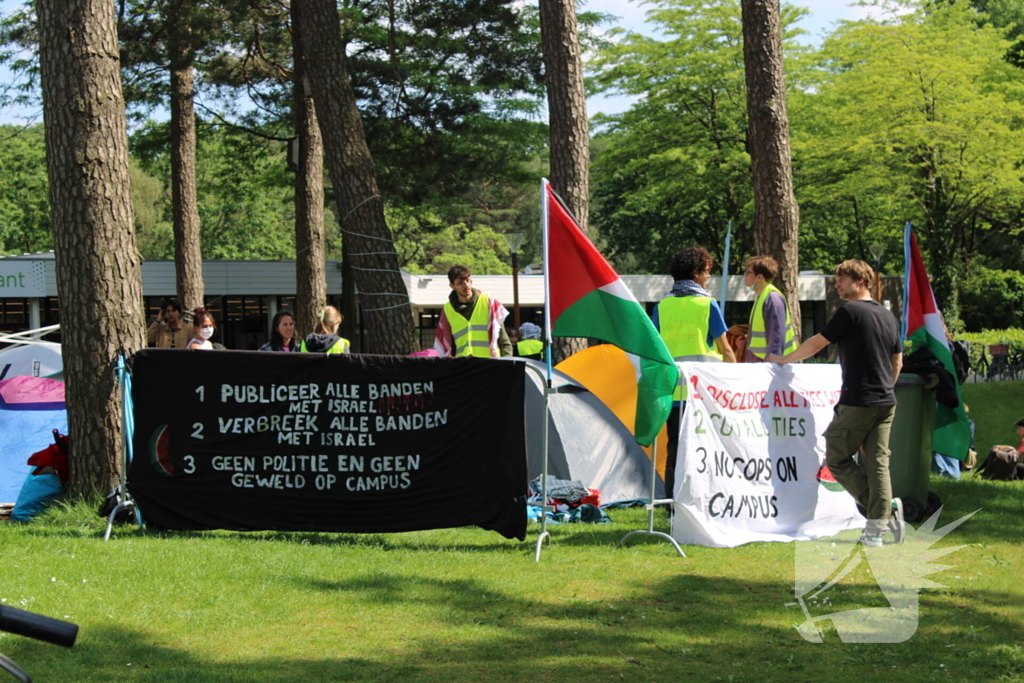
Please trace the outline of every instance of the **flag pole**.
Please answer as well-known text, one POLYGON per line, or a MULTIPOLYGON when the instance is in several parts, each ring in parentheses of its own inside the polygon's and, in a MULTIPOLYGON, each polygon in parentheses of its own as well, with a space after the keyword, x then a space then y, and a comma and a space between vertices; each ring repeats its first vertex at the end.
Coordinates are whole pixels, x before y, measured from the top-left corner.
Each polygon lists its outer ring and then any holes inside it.
POLYGON ((546 178, 541 178, 541 205, 544 295, 544 323, 545 351, 547 376, 544 385, 542 436, 541 509, 541 529, 536 543, 535 561, 539 563, 543 544, 546 539, 550 545, 550 533, 547 528, 548 512, 555 509, 548 504, 549 430, 549 396, 552 392, 552 342, 550 312, 549 273, 548 204, 548 182, 546 178))
POLYGON ((724 318, 727 297, 729 267, 731 248, 731 233, 733 225, 732 219, 728 220, 727 234, 725 240, 722 273, 722 278, 721 295, 719 304, 724 318))
POLYGON ((910 266, 912 258, 911 253, 912 223, 908 220, 905 224, 904 237, 904 257, 905 269, 903 281, 903 301, 900 319, 900 337, 901 341, 905 342, 907 333, 908 321, 908 306, 910 291, 910 266))

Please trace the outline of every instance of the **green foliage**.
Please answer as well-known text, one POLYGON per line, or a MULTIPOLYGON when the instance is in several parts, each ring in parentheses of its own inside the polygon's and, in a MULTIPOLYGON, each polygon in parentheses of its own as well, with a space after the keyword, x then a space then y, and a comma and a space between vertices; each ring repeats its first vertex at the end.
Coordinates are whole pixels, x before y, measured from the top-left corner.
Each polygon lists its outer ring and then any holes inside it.
POLYGON ((396 240, 395 245, 401 266, 411 272, 421 274, 444 274, 455 264, 467 265, 476 274, 508 273, 510 267, 504 258, 507 248, 503 236, 485 225, 470 227, 462 223, 448 224, 434 216, 400 209, 387 210, 388 221, 396 240))
POLYGON ((36 51, 38 40, 34 6, 31 0, 15 8, 8 14, 0 18, 0 62, 8 71, 8 81, 0 85, 0 108, 12 107, 33 112, 32 118, 38 118, 41 101, 39 90, 39 66, 36 51))
POLYGON ((535 5, 499 0, 450 3, 422 0, 393 4, 357 0, 346 4, 343 14, 346 37, 349 41, 348 64, 382 193, 395 205, 418 207, 453 201, 470 201, 476 185, 536 185, 537 176, 528 174, 525 161, 537 156, 546 147, 547 125, 539 121, 544 92, 538 11, 535 5))
POLYGON ((972 347, 987 347, 990 345, 1007 344, 1024 345, 1024 329, 1018 328, 1007 328, 1005 329, 985 329, 979 332, 966 332, 956 335, 956 338, 965 340, 971 343, 972 347))
MULTIPOLYGON (((520 212, 520 196, 529 191, 535 199, 539 171, 535 162, 545 149, 548 127, 537 119, 544 93, 537 7, 504 0, 478 0, 467 3, 440 3, 423 0, 393 4, 356 0, 342 4, 341 13, 348 67, 357 96, 367 140, 377 171, 378 184, 387 204, 406 216, 426 216, 412 221, 420 232, 462 222, 469 231, 482 226, 501 232, 523 229, 523 216, 536 216, 536 211, 520 212)), ((238 10, 246 19, 235 23, 229 48, 202 64, 205 87, 211 88, 224 115, 264 136, 285 137, 291 134, 291 60, 287 16, 275 6, 251 4, 238 10), (237 103, 252 99, 260 109, 242 114, 237 103)), ((430 258, 419 264, 422 248, 409 262, 412 267, 432 267, 430 258)), ((328 234, 328 249, 335 250, 340 240, 328 234)), ((598 18, 587 14, 582 19, 585 27, 598 18)), ((401 221, 393 229, 404 230, 406 224, 401 221)), ((328 220, 327 231, 338 230, 328 220)))
POLYGON ((132 197, 136 231, 136 246, 143 258, 147 260, 174 258, 174 246, 173 225, 166 217, 167 203, 169 199, 160 180, 146 173, 135 159, 130 159, 130 176, 132 188, 132 197))
POLYGON ((1019 68, 1024 68, 1024 5, 1017 0, 971 0, 971 4, 977 8, 983 15, 982 21, 990 21, 996 27, 1008 29, 1007 37, 1014 41, 1005 56, 1006 61, 1019 68))
POLYGON ((227 0, 216 3, 197 3, 174 0, 122 0, 118 14, 118 33, 122 71, 122 91, 131 116, 140 122, 157 110, 166 109, 170 95, 170 70, 192 67, 202 70, 203 66, 222 50, 240 16, 231 12, 238 4, 227 0))
MULTIPOLYGON (((921 4, 885 5, 885 19, 843 23, 825 42, 820 54, 818 83, 794 101, 794 153, 802 222, 801 235, 819 232, 819 226, 845 225, 850 236, 837 246, 847 249, 846 257, 861 252, 865 242, 887 243, 889 259, 899 265, 901 224, 911 219, 930 262, 936 296, 950 320, 955 320, 958 283, 965 281, 975 244, 983 231, 1004 229, 1006 218, 1024 205, 1024 189, 1019 168, 1024 141, 1024 84, 1017 71, 1003 60, 1008 44, 1000 30, 978 23, 977 13, 964 1, 938 6, 921 4)), ((829 239, 824 235, 816 240, 819 245, 829 239)))
POLYGON ((204 139, 198 178, 200 212, 204 258, 219 259, 269 259, 294 257, 294 211, 291 177, 285 163, 285 150, 283 144, 254 141, 248 135, 229 129, 212 129, 204 139))
POLYGON ((1024 327, 1024 274, 1014 271, 993 270, 983 267, 972 270, 970 279, 964 287, 960 297, 960 313, 967 330, 977 332, 987 327, 1000 328, 1024 327))
MULTIPOLYGON (((623 115, 597 118, 602 131, 595 140, 593 223, 608 246, 610 256, 620 268, 627 265, 631 272, 665 272, 670 255, 687 243, 702 243, 721 258, 721 247, 729 220, 734 220, 734 253, 736 265, 751 252, 753 207, 749 157, 746 151, 746 109, 740 4, 735 0, 658 0, 648 14, 649 22, 665 35, 664 39, 627 33, 620 42, 603 49, 592 66, 598 91, 642 95, 642 99, 623 115)), ((787 27, 803 13, 787 6, 782 20, 787 27)))
POLYGON ((0 125, 0 168, 4 169, 0 176, 0 254, 28 253, 52 249, 53 243, 50 228, 49 189, 46 166, 44 130, 42 123, 28 128, 5 125, 0 125))
MULTIPOLYGON (((254 140, 244 132, 233 128, 201 125, 197 148, 197 183, 203 257, 214 259, 277 259, 294 257, 294 216, 292 180, 286 166, 284 144, 272 141, 254 140)), ((144 256, 151 258, 173 258, 169 180, 170 167, 167 126, 151 122, 132 135, 131 145, 142 171, 156 179, 164 178, 162 202, 153 195, 160 189, 151 183, 145 186, 148 223, 140 223, 140 239, 144 256), (159 218, 152 213, 158 207, 163 210, 159 218)))

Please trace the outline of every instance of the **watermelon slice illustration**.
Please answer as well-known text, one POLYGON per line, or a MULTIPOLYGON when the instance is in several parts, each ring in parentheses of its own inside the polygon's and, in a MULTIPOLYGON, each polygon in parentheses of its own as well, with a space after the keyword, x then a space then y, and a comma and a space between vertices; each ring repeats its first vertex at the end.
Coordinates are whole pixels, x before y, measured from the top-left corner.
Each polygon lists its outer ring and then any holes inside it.
POLYGON ((156 429, 151 437, 149 445, 149 451, 150 461, 156 471, 160 474, 166 476, 176 476, 175 468, 170 455, 170 439, 168 426, 164 423, 156 429))
POLYGON ((823 464, 817 473, 817 479, 822 486, 828 490, 834 492, 839 492, 844 490, 841 484, 836 481, 826 464, 823 464))

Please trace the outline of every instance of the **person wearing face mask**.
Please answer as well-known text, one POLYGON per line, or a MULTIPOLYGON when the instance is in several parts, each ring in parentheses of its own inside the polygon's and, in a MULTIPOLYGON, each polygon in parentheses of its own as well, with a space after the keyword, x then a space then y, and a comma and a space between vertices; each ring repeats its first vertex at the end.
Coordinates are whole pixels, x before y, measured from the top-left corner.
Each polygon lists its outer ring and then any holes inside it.
MULTIPOLYGON (((704 287, 710 278, 713 261, 709 252, 703 247, 693 246, 680 250, 673 257, 669 268, 674 281, 672 290, 660 301, 653 313, 653 322, 675 361, 720 362, 736 362, 735 355, 726 338, 727 327, 719 305, 704 287)), ((673 405, 667 421, 668 441, 664 482, 667 497, 674 497, 674 477, 676 464, 680 414, 686 402, 682 398, 682 385, 677 385, 673 398, 673 405)))
POLYGON ((195 309, 193 316, 194 326, 194 334, 187 347, 188 349, 211 350, 214 348, 212 344, 209 340, 213 336, 216 326, 213 314, 201 307, 195 309))

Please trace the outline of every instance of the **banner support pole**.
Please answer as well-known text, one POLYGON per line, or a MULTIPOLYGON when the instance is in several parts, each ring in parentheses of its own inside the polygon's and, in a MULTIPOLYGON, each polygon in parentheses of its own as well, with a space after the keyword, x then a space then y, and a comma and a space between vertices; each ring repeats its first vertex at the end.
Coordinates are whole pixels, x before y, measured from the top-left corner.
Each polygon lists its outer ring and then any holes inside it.
POLYGON ((121 497, 119 502, 113 509, 109 515, 103 540, 109 541, 116 515, 123 509, 131 510, 135 515, 139 528, 144 527, 141 512, 128 490, 127 484, 128 470, 132 461, 132 443, 134 431, 134 420, 133 405, 131 395, 131 377, 125 362, 124 356, 119 354, 116 363, 116 372, 121 391, 122 409, 122 442, 121 477, 113 479, 120 482, 121 497))
POLYGON ((544 373, 526 362, 526 369, 537 374, 544 386, 542 438, 542 452, 541 493, 542 497, 541 512, 541 529, 536 543, 535 554, 535 561, 539 562, 544 541, 551 542, 551 535, 547 528, 547 513, 555 511, 556 507, 548 504, 548 486, 549 452, 548 444, 549 434, 549 395, 555 392, 550 378, 545 378, 544 373))
POLYGON ((622 547, 631 536, 654 536, 668 541, 675 549, 680 557, 687 557, 677 541, 669 534, 654 530, 654 519, 656 507, 664 503, 674 504, 674 498, 656 499, 657 464, 657 437, 651 444, 651 467, 649 495, 649 502, 645 507, 648 512, 648 522, 646 530, 636 530, 628 532, 617 544, 616 548, 622 547))

